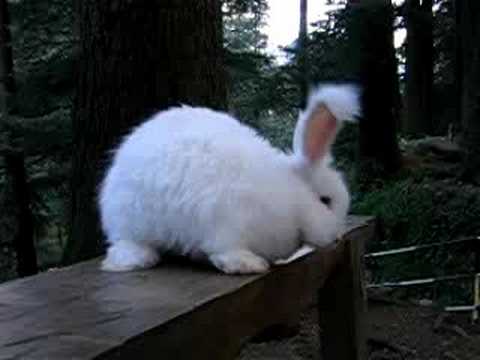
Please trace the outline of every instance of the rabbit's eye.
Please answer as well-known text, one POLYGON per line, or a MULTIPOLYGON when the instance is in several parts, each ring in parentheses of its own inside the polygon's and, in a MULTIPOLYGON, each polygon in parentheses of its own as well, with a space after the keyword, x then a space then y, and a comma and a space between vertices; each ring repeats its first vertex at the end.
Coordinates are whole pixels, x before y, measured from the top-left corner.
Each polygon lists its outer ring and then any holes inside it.
POLYGON ((320 196, 320 201, 326 205, 328 207, 330 207, 331 203, 331 198, 326 196, 320 196))

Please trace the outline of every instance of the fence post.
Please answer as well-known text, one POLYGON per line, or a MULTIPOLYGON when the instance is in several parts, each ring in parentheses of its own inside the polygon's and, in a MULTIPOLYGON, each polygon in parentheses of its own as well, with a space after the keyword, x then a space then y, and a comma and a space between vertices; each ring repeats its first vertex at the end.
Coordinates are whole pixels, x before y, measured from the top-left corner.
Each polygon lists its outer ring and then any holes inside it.
POLYGON ((322 359, 328 360, 332 359, 341 360, 363 360, 367 358, 366 339, 366 292, 364 284, 364 268, 363 264, 364 246, 364 239, 353 237, 344 243, 343 259, 328 279, 319 293, 319 318, 322 359))

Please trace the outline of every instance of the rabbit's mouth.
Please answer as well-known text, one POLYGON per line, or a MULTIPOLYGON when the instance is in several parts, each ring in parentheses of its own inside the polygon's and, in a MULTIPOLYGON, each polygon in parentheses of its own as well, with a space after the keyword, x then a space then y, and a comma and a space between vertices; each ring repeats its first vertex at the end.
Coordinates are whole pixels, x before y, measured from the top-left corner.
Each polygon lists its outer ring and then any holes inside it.
POLYGON ((307 240, 306 236, 305 236, 301 230, 299 230, 299 233, 298 238, 302 246, 312 247, 314 249, 327 250, 331 250, 336 248, 342 240, 342 236, 338 235, 332 242, 327 245, 320 245, 317 243, 312 242, 307 240))

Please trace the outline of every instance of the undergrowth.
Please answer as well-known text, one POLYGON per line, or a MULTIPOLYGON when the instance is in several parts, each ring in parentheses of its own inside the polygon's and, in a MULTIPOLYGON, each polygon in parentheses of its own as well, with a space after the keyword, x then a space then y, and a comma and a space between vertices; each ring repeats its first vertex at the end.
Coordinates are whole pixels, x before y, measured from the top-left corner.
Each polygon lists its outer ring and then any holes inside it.
MULTIPOLYGON (((407 178, 385 184, 383 188, 356 196, 352 206, 352 213, 376 216, 380 225, 380 236, 378 241, 367 245, 367 251, 371 252, 398 248, 406 246, 446 242, 464 237, 480 236, 480 190, 449 180, 437 181, 428 177, 421 180, 407 178)), ((474 269, 474 254, 470 242, 447 247, 439 247, 367 261, 373 273, 373 282, 406 280, 447 275, 472 273, 474 269)), ((448 303, 454 301, 465 303, 471 302, 471 289, 469 283, 456 281, 439 285, 415 288, 404 292, 410 296, 426 296, 435 298, 442 303, 448 303)))

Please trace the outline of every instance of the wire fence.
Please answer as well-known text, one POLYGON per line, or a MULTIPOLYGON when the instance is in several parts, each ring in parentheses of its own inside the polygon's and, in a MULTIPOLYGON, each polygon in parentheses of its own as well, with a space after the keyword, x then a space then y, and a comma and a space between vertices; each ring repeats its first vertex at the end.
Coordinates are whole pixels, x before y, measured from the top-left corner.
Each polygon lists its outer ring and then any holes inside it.
POLYGON ((449 247, 467 243, 471 244, 474 252, 475 259, 475 263, 471 273, 455 274, 433 277, 404 280, 380 282, 367 284, 367 288, 396 288, 416 286, 421 286, 439 283, 457 281, 472 281, 472 304, 466 305, 457 305, 445 306, 444 310, 450 312, 471 312, 472 321, 476 322, 479 318, 480 306, 480 236, 462 237, 448 242, 435 243, 405 247, 383 251, 369 253, 365 254, 365 259, 372 259, 411 253, 436 248, 449 247))

